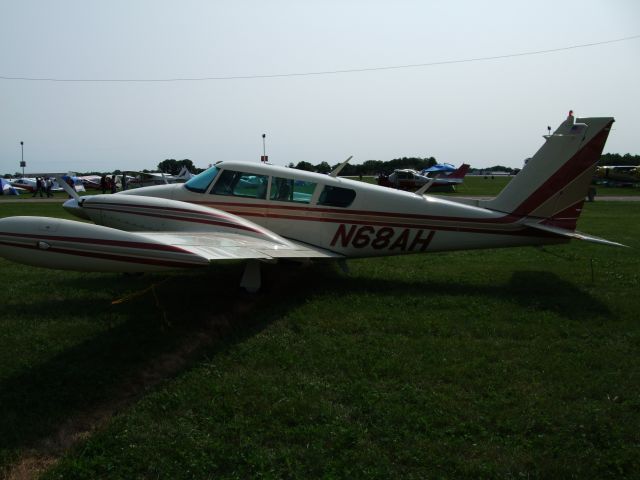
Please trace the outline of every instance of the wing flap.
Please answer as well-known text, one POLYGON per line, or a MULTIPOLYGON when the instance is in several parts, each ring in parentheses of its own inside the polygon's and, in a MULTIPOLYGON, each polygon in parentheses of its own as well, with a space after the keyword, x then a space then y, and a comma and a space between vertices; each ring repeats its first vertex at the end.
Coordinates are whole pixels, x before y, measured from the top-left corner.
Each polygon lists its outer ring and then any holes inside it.
POLYGON ((186 233, 172 232, 168 233, 150 232, 138 232, 138 234, 156 242, 160 242, 166 245, 177 247, 189 251, 210 261, 236 259, 266 259, 289 258, 293 259, 312 258, 341 258, 342 255, 320 248, 288 240, 284 243, 244 235, 225 232, 206 232, 186 233))

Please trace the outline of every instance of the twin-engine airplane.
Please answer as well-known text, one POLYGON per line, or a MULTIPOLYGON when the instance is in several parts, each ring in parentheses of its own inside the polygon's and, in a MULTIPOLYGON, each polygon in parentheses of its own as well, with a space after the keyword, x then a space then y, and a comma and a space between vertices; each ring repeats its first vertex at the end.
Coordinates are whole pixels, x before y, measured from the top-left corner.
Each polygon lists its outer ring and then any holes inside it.
POLYGON ((259 261, 328 259, 342 261, 348 258, 395 255, 456 250, 565 243, 574 238, 610 245, 620 244, 576 232, 575 228, 588 188, 614 118, 575 118, 570 114, 521 171, 495 199, 475 200, 423 195, 423 188, 414 193, 395 190, 337 177, 337 171, 325 175, 258 163, 222 161, 185 183, 141 188, 112 195, 79 196, 69 188, 68 193, 75 197, 64 204, 65 209, 96 224, 43 217, 12 217, 0 219, 0 255, 9 260, 34 266, 85 271, 136 272, 198 267, 224 260, 248 260, 241 285, 251 292, 260 287, 259 261))

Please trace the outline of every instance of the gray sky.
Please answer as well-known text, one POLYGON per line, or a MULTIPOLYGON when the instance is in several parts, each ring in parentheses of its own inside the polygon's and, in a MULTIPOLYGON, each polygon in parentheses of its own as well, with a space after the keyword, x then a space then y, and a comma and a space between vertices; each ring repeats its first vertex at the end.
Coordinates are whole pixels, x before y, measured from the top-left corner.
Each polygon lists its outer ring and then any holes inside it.
MULTIPOLYGON (((190 158, 199 168, 224 159, 258 161, 262 150, 262 133, 267 133, 267 153, 275 165, 301 161, 336 163, 354 154, 354 164, 370 159, 387 160, 403 156, 435 156, 439 162, 518 166, 540 146, 547 124, 555 128, 572 108, 578 116, 614 116, 617 121, 604 151, 639 154, 640 111, 640 38, 628 41, 553 53, 496 60, 346 74, 186 82, 52 82, 0 80, 0 174, 19 171, 21 139, 29 171, 77 171, 154 168, 165 158, 190 158)), ((190 1, 147 0, 72 1, 0 0, 0 76, 70 79, 157 79, 284 74, 439 62, 544 50, 640 35, 640 1, 442 1, 190 1)))

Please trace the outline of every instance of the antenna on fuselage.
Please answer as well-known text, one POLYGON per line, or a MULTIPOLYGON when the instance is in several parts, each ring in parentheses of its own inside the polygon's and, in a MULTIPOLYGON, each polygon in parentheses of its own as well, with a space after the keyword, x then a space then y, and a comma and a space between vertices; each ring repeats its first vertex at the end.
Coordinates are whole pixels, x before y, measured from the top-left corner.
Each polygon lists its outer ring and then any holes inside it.
POLYGON ((340 164, 333 170, 329 173, 330 178, 331 177, 336 177, 353 157, 354 156, 349 156, 345 161, 340 164))

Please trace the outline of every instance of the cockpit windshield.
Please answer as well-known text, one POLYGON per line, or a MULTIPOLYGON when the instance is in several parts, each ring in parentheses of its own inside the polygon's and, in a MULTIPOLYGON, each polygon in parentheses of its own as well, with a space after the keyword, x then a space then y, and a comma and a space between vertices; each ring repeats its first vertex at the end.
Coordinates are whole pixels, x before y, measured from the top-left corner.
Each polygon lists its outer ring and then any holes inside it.
POLYGON ((212 166, 212 167, 206 170, 192 178, 185 183, 185 187, 190 190, 194 192, 203 193, 207 190, 209 186, 216 177, 220 170, 216 166, 212 166))

